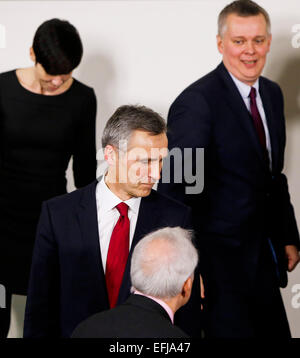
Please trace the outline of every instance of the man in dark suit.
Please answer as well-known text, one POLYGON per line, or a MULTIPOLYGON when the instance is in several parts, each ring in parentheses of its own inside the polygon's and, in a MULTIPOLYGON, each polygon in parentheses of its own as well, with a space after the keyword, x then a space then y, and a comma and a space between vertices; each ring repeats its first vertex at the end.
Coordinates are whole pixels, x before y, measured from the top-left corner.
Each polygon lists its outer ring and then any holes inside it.
POLYGON ((214 70, 191 85, 180 94, 170 108, 168 120, 169 132, 169 148, 193 148, 193 156, 185 161, 184 167, 192 163, 194 173, 198 164, 195 154, 197 148, 204 148, 204 190, 200 193, 186 194, 186 183, 178 184, 174 180, 170 183, 159 184, 158 191, 182 201, 192 208, 195 228, 200 237, 201 267, 205 290, 205 297, 206 335, 212 337, 290 337, 289 327, 278 285, 287 286, 287 270, 292 271, 299 261, 299 236, 286 178, 283 173, 285 138, 285 125, 283 109, 283 96, 277 84, 261 76, 271 43, 270 22, 267 12, 253 1, 235 1, 224 8, 219 16, 217 43, 219 51, 223 56, 223 62, 214 70))
MULTIPOLYGON (((191 225, 190 209, 152 190, 153 185, 160 177, 163 157, 167 155, 166 122, 155 112, 145 107, 129 106, 121 106, 106 123, 102 139, 105 159, 108 165, 108 170, 102 178, 86 187, 65 195, 46 201, 43 205, 36 237, 25 316, 24 337, 41 337, 48 336, 69 337, 78 324, 93 314, 113 307, 125 301, 130 294, 130 259, 132 251, 139 240, 148 233, 156 229, 167 226, 180 226, 189 229, 191 225)), ((190 335, 200 335, 199 322, 199 279, 195 279, 191 298, 188 304, 176 314, 175 321, 190 335)))
POLYGON ((133 293, 126 302, 112 309, 95 314, 80 324, 73 333, 72 338, 177 338, 188 337, 184 332, 173 324, 174 314, 178 309, 187 303, 190 297, 195 270, 198 260, 198 254, 191 241, 191 232, 179 227, 173 228, 167 227, 146 235, 136 246, 133 252, 131 262, 131 271, 130 273, 133 293))

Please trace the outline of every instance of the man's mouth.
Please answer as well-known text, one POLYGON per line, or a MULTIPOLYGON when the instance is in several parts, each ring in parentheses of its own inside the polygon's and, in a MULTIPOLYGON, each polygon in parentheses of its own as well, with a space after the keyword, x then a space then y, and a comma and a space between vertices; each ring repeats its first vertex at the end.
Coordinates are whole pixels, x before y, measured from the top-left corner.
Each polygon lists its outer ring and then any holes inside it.
POLYGON ((251 65, 256 64, 257 60, 241 60, 244 64, 249 65, 251 65))

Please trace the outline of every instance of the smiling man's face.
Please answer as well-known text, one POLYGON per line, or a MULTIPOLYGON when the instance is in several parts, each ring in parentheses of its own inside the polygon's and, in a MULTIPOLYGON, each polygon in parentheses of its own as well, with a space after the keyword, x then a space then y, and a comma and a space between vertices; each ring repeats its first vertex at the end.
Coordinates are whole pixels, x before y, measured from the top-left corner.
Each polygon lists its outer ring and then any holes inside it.
POLYGON ((266 20, 262 14, 256 16, 242 17, 235 14, 230 14, 227 18, 223 34, 217 36, 217 43, 219 52, 223 55, 223 62, 228 71, 239 80, 251 86, 253 85, 263 70, 270 47, 271 41, 271 35, 268 33, 266 20))

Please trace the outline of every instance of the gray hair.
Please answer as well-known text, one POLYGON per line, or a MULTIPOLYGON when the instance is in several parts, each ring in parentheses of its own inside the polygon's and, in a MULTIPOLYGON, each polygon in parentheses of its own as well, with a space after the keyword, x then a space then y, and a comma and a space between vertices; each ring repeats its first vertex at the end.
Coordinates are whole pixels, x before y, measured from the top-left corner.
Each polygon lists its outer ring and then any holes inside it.
POLYGON ((253 1, 249 0, 238 0, 234 1, 225 7, 220 13, 218 19, 218 35, 222 37, 224 34, 226 27, 226 22, 228 15, 235 14, 239 16, 244 17, 256 16, 262 14, 266 21, 268 34, 272 33, 271 32, 271 25, 270 18, 266 10, 259 5, 253 1))
POLYGON ((117 148, 119 148, 119 143, 129 140, 131 135, 134 130, 141 130, 149 133, 153 135, 157 135, 166 132, 166 122, 159 114, 144 106, 125 105, 118 108, 107 122, 102 135, 102 148, 104 148, 108 145, 112 145, 117 148))
POLYGON ((192 243, 192 231, 186 230, 179 227, 167 227, 153 232, 145 236, 136 246, 132 255, 131 268, 131 273, 132 290, 136 289, 144 294, 163 299, 171 298, 176 296, 181 292, 184 282, 193 275, 198 262, 198 254, 196 249, 192 243))

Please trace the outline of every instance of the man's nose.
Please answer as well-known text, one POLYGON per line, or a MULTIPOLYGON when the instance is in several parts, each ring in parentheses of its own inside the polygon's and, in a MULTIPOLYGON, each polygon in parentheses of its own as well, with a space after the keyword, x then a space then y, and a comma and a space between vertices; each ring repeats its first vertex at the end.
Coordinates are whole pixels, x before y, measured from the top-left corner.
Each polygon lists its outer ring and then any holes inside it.
POLYGON ((248 41, 246 44, 246 47, 245 52, 249 54, 253 54, 255 53, 255 49, 254 45, 252 41, 248 41))
POLYGON ((160 179, 161 171, 161 167, 159 163, 160 162, 154 162, 150 167, 150 172, 149 174, 152 180, 153 179, 156 181, 160 179))

